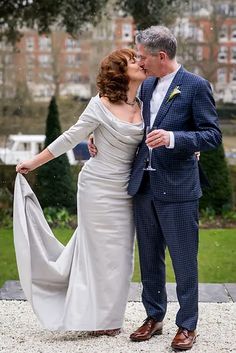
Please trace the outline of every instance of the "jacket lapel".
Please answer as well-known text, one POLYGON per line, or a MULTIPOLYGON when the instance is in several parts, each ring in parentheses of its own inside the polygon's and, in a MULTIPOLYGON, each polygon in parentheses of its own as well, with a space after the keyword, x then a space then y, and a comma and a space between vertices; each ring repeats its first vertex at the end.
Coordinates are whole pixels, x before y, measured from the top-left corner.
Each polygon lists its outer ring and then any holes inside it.
POLYGON ((161 122, 167 113, 171 106, 173 102, 177 97, 177 96, 169 100, 169 96, 176 86, 179 86, 180 91, 181 91, 181 87, 184 70, 182 65, 176 74, 164 98, 156 117, 154 122, 153 126, 158 126, 161 122))
POLYGON ((158 78, 154 78, 152 83, 151 84, 149 89, 145 97, 145 103, 144 101, 145 111, 144 118, 146 126, 150 125, 150 102, 152 97, 153 91, 154 91, 156 86, 158 82, 158 78))

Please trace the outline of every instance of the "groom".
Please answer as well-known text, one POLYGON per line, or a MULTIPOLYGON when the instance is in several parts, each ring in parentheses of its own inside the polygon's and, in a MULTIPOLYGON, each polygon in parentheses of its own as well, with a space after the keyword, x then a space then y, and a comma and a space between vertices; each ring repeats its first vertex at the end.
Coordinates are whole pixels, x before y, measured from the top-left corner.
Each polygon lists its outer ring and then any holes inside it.
POLYGON ((219 129, 217 115, 210 85, 206 80, 185 70, 176 60, 176 39, 166 27, 160 26, 153 26, 137 34, 136 40, 139 64, 149 77, 141 86, 140 97, 143 102, 143 115, 146 126, 156 127, 147 137, 143 139, 135 159, 128 188, 129 194, 134 197, 134 211, 139 251, 142 283, 143 287, 142 299, 147 315, 143 325, 130 335, 132 341, 142 341, 150 339, 153 335, 162 333, 163 321, 167 306, 165 262, 165 250, 167 245, 169 250, 174 270, 177 285, 176 290, 180 307, 176 317, 176 323, 178 330, 171 344, 172 348, 182 350, 191 349, 196 337, 196 328, 198 317, 198 270, 197 266, 198 242, 198 201, 202 194, 199 178, 198 162, 194 152, 210 150, 221 144, 221 133, 219 129), (148 156, 148 146, 153 148, 151 164, 155 171, 144 171, 148 156))

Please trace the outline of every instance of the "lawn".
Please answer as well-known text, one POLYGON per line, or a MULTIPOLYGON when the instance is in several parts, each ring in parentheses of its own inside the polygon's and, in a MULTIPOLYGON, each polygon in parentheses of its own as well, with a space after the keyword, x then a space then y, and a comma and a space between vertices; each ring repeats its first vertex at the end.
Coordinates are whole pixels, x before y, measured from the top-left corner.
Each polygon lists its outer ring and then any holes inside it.
MULTIPOLYGON (((200 229, 200 236, 199 261, 199 282, 218 283, 227 283, 231 282, 236 283, 236 229, 200 229)), ((13 244, 12 230, 8 229, 0 229, 0 288, 6 280, 10 280, 18 279, 18 275, 16 267, 16 263, 13 244)), ((68 229, 55 229, 54 233, 63 244, 66 244, 72 235, 72 231, 68 229)), ((172 270, 170 258, 167 253, 167 282, 174 282, 174 275, 172 270)), ((136 247, 135 260, 135 268, 133 277, 133 281, 140 281, 140 276, 138 262, 137 248, 136 247)))

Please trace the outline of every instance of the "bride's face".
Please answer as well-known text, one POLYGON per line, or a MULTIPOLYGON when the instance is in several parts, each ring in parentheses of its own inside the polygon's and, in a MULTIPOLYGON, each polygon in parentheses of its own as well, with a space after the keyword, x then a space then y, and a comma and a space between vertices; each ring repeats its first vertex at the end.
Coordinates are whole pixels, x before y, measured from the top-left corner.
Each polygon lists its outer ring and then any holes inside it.
POLYGON ((139 66, 137 61, 136 58, 132 59, 127 58, 128 63, 127 68, 127 73, 130 79, 130 81, 137 81, 141 82, 145 80, 146 79, 146 75, 144 69, 139 66))

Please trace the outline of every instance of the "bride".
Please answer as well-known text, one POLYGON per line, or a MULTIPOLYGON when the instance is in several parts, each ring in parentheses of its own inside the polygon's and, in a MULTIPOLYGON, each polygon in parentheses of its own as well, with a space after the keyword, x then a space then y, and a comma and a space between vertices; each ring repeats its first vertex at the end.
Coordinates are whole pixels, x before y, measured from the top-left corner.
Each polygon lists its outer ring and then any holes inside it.
POLYGON ((141 103, 136 97, 137 90, 141 82, 146 78, 145 73, 136 62, 135 51, 128 49, 121 49, 113 52, 102 61, 97 78, 98 95, 92 98, 77 122, 40 153, 30 160, 23 161, 16 166, 17 174, 14 199, 14 238, 18 268, 21 284, 26 296, 39 320, 46 329, 55 330, 93 331, 98 334, 115 335, 119 333, 122 326, 133 267, 134 228, 131 197, 126 192, 133 160, 138 146, 143 137, 143 123, 141 109, 141 103), (55 238, 44 217, 37 199, 26 180, 21 174, 26 174, 66 152, 88 136, 92 131, 98 151, 97 156, 86 162, 79 175, 78 182, 78 227, 69 242, 65 247, 55 238))

